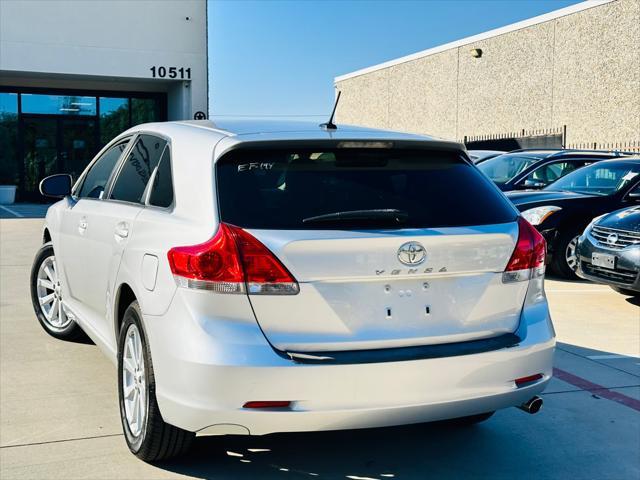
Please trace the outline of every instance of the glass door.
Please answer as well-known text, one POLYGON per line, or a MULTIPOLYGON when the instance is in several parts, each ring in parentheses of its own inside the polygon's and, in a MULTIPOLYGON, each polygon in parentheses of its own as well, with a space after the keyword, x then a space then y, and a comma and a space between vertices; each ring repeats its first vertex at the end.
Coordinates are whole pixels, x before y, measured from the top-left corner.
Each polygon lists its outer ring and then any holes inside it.
POLYGON ((71 174, 74 181, 76 180, 97 152, 97 120, 93 119, 75 118, 63 118, 59 120, 59 128, 60 130, 58 152, 59 150, 59 172, 71 174))
POLYGON ((23 156, 22 195, 23 199, 32 200, 39 199, 38 187, 41 180, 48 175, 58 172, 57 118, 38 117, 25 117, 23 119, 23 156))
POLYGON ((70 173, 75 181, 95 155, 97 148, 97 120, 93 118, 70 118, 47 116, 23 115, 22 123, 23 129, 23 174, 22 198, 29 201, 42 200, 38 190, 39 182, 47 176, 57 173, 70 173))

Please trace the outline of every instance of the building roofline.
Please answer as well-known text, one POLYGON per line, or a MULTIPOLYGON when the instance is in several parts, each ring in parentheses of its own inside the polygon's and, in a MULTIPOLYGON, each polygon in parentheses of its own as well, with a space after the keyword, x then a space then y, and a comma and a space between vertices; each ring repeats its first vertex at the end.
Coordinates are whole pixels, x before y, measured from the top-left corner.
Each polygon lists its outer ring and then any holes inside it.
POLYGON ((335 83, 411 61, 452 49, 497 36, 515 31, 589 9, 611 3, 617 0, 587 0, 580 3, 550 12, 478 34, 460 39, 428 49, 368 67, 363 68, 334 78, 335 83))

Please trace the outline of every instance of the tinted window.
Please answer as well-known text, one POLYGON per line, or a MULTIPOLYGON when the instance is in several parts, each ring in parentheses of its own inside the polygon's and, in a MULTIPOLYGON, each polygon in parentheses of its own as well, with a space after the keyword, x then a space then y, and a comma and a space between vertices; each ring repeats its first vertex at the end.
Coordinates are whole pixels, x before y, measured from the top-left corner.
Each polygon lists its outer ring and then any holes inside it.
POLYGON ((507 182, 537 162, 544 157, 529 154, 525 155, 519 154, 504 154, 487 160, 478 164, 478 168, 493 181, 497 183, 505 183, 507 182))
POLYGON ((141 135, 136 142, 133 148, 126 159, 118 175, 111 193, 111 198, 117 200, 139 203, 143 202, 143 195, 151 174, 158 164, 166 144, 165 140, 149 135, 141 135))
POLYGON ((92 166, 86 175, 80 188, 77 194, 78 197, 98 198, 102 198, 105 186, 117 162, 128 143, 128 140, 112 147, 103 154, 92 166))
POLYGON ((513 209, 490 182, 474 167, 462 160, 457 154, 422 150, 364 149, 345 148, 315 151, 270 151, 249 150, 230 152, 217 163, 217 183, 222 221, 248 228, 293 229, 345 228, 421 228, 506 223, 514 220, 516 215, 513 209), (332 223, 318 223, 307 220, 311 217, 346 211, 396 209, 405 214, 401 224, 393 224, 388 219, 332 223))
POLYGON ((149 199, 149 204, 167 208, 173 203, 173 191, 170 154, 170 150, 167 146, 165 149, 159 164, 154 180, 149 199))
POLYGON ((640 161, 637 162, 627 161, 625 162, 600 162, 577 170, 567 175, 551 185, 546 189, 553 190, 564 190, 582 193, 605 195, 609 195, 629 186, 631 182, 637 181, 640 174, 640 161))
POLYGON ((537 169, 529 175, 527 177, 525 181, 525 185, 535 186, 548 185, 561 177, 575 170, 581 166, 581 163, 563 161, 565 162, 556 162, 545 165, 537 169))

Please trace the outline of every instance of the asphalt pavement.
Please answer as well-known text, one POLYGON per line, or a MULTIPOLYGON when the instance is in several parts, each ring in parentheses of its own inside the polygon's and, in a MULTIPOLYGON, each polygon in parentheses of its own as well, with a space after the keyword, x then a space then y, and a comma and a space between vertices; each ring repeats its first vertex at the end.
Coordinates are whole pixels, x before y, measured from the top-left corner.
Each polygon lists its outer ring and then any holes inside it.
POLYGON ((548 279, 546 286, 559 343, 555 359, 555 377, 544 394, 544 408, 538 415, 529 415, 515 408, 498 412, 491 420, 472 428, 453 428, 440 425, 421 425, 353 431, 271 435, 263 437, 198 437, 191 454, 179 460, 151 465, 143 463, 129 453, 122 435, 117 405, 116 368, 91 342, 67 343, 48 337, 36 321, 29 296, 29 272, 33 256, 40 244, 42 219, 13 218, 0 220, 0 479, 120 479, 205 478, 246 480, 315 478, 330 479, 434 479, 441 478, 534 479, 559 478, 640 480, 640 303, 601 285, 548 279))

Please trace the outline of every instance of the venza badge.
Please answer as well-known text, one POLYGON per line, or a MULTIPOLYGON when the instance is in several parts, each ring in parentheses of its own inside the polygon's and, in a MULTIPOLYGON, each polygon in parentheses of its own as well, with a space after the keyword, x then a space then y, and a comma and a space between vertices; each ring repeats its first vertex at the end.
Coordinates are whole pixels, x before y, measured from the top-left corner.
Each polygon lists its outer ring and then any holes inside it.
POLYGON ((411 266, 418 265, 425 261, 426 257, 426 252, 423 246, 418 242, 413 241, 402 244, 398 250, 397 256, 400 262, 406 265, 411 266))

